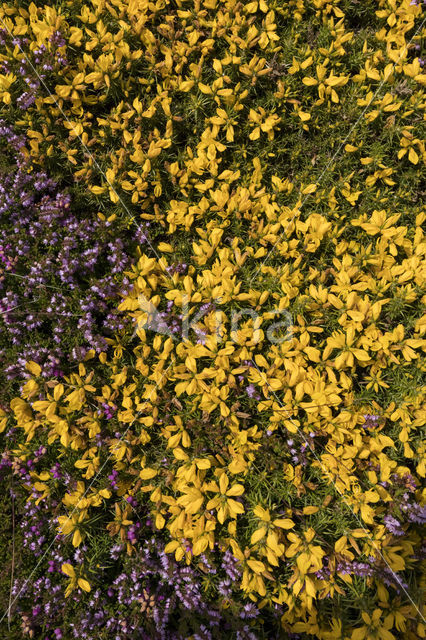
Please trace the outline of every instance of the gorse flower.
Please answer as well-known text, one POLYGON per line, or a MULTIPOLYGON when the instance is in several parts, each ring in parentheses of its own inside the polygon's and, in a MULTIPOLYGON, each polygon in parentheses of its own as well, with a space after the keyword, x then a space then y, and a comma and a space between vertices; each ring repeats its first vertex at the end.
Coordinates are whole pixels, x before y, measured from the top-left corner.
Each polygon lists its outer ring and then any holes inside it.
POLYGON ((90 585, 87 580, 77 575, 73 566, 68 563, 64 563, 61 568, 61 571, 70 578, 69 584, 65 592, 65 597, 69 596, 73 590, 77 587, 88 593, 91 589, 90 585))
POLYGON ((244 485, 234 484, 233 486, 229 486, 229 478, 224 472, 219 479, 219 483, 213 482, 209 483, 208 486, 207 491, 212 492, 216 492, 216 496, 207 502, 206 508, 209 510, 213 509, 217 510, 218 521, 223 524, 223 523, 227 517, 235 518, 239 514, 244 513, 244 506, 232 498, 240 496, 244 493, 244 485))

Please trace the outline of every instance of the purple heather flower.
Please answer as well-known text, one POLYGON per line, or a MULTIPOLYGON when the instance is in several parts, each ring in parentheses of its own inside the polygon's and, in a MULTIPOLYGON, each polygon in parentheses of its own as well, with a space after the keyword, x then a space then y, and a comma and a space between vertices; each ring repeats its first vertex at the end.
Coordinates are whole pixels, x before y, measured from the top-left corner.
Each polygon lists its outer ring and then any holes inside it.
POLYGON ((426 505, 422 506, 416 503, 410 505, 410 509, 406 509, 407 516, 409 521, 415 523, 423 525, 426 523, 426 505))
POLYGON ((364 429, 372 429, 376 427, 378 423, 379 419, 379 416, 370 414, 367 414, 363 416, 365 419, 365 423, 362 425, 364 429))
POLYGON ((253 384, 249 384, 246 388, 246 392, 249 397, 251 398, 254 396, 255 392, 255 388, 253 384))
POLYGON ((256 606, 252 603, 249 603, 245 605, 244 606, 241 613, 240 612, 240 617, 243 619, 247 618, 248 619, 255 618, 259 613, 259 611, 256 606))
MULTIPOLYGON (((106 223, 94 218, 81 220, 72 212, 70 195, 57 192, 57 184, 42 171, 28 172, 29 161, 21 151, 26 144, 25 138, 14 133, 13 129, 0 120, 0 143, 5 157, 11 159, 12 170, 0 176, 0 211, 3 221, 0 233, 0 263, 5 269, 0 277, 0 285, 3 290, 0 306, 0 319, 14 346, 21 347, 21 358, 15 358, 13 363, 3 362, 2 369, 6 378, 27 377, 31 376, 25 369, 26 361, 33 360, 42 366, 42 374, 45 378, 63 376, 62 366, 65 356, 60 347, 63 342, 69 342, 75 299, 84 300, 80 306, 81 316, 78 321, 86 345, 71 345, 69 352, 71 361, 83 359, 89 346, 100 352, 109 348, 101 333, 117 331, 126 325, 113 305, 121 285, 113 276, 121 274, 130 263, 130 255, 125 250, 127 239, 114 237, 112 228, 108 232, 106 223), (34 260, 32 249, 37 239, 54 250, 34 260), (31 306, 41 292, 49 296, 43 310, 31 306), (18 280, 5 277, 10 270, 13 274, 18 267, 23 277, 18 280), (105 273, 96 279, 93 275, 106 258, 105 273), (103 321, 95 319, 95 312, 103 315, 103 321), (45 345, 50 326, 50 344, 45 345), (43 325, 43 335, 38 334, 43 325)), ((18 103, 24 106, 35 97, 39 84, 26 76, 28 91, 20 97, 18 103)), ((47 49, 40 46, 35 53, 40 56, 50 55, 47 49)), ((52 63, 43 58, 44 64, 52 63)), ((21 70, 26 73, 24 63, 21 70)), ((111 418, 111 410, 106 417, 111 418)))
POLYGON ((391 515, 387 514, 384 518, 384 523, 388 531, 390 531, 393 535, 400 536, 404 535, 405 531, 402 529, 401 524, 398 520, 391 515))

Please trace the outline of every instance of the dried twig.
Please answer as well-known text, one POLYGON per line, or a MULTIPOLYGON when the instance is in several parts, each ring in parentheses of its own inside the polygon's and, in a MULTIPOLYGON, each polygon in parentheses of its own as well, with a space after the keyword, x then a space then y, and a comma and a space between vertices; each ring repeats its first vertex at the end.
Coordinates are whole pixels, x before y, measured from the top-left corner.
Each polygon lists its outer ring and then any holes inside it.
MULTIPOLYGON (((10 588, 8 610, 8 630, 10 631, 11 612, 12 602, 12 594, 14 573, 15 559, 15 498, 12 485, 11 497, 12 499, 12 564, 11 569, 10 588)), ((13 484, 13 477, 12 482, 13 484)))

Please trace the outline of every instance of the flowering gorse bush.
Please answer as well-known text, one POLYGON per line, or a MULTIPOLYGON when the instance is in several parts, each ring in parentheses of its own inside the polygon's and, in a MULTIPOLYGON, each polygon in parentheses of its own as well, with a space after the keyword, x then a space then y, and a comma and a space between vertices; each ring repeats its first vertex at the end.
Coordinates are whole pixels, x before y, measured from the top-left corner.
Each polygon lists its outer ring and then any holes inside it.
MULTIPOLYGON (((58 293, 45 293, 27 330, 72 291, 70 310, 80 321, 51 324, 32 352, 22 350, 13 363, 22 387, 1 411, 0 428, 4 441, 3 478, 26 539, 21 548, 34 555, 17 566, 13 589, 4 602, 6 632, 36 637, 163 638, 289 638, 331 640, 414 640, 426 634, 422 612, 425 449, 421 438, 425 420, 425 248, 422 174, 425 162, 422 4, 405 0, 306 0, 237 2, 233 0, 90 1, 42 5, 5 2, 0 9, 3 26, 0 81, 1 117, 23 160, 5 174, 4 207, 35 232, 12 236, 9 227, 1 242, 2 284, 18 280, 21 253, 35 236, 37 260, 26 258, 26 287, 59 286, 58 293), (54 354, 55 326, 63 327, 61 355, 54 354), (66 370, 57 361, 46 370, 48 355, 69 360, 66 370), (10 195, 15 174, 24 196, 10 195), (41 241, 51 233, 48 252, 43 254, 41 241)), ((5 320, 13 337, 23 330, 18 320, 5 320)), ((9 294, 6 306, 20 302, 9 294)))

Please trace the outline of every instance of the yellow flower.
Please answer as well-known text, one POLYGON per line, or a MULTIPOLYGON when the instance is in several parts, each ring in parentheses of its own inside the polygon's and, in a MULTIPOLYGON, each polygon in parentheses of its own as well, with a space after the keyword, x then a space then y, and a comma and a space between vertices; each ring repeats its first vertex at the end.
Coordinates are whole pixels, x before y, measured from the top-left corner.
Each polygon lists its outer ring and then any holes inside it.
POLYGON ((355 359, 363 363, 368 362, 370 358, 369 354, 364 350, 356 347, 354 343, 355 341, 355 329, 351 326, 346 330, 346 334, 339 332, 334 332, 333 337, 327 339, 327 345, 323 353, 323 360, 326 360, 334 349, 340 350, 340 354, 335 359, 334 364, 337 369, 341 369, 354 366, 355 359))
POLYGON ((348 496, 345 496, 345 500, 353 507, 354 513, 358 513, 360 511, 362 519, 369 524, 373 524, 375 511, 368 503, 377 503, 380 499, 379 494, 373 490, 368 490, 364 492, 358 484, 354 484, 352 487, 352 495, 348 496))
POLYGON ((115 512, 115 517, 114 521, 110 522, 106 527, 112 537, 113 536, 119 534, 122 542, 126 542, 127 538, 127 531, 126 527, 134 523, 133 521, 128 519, 131 511, 130 507, 125 507, 122 513, 118 503, 116 502, 114 506, 115 512))
POLYGON ((81 543, 83 538, 79 525, 86 519, 87 515, 87 510, 83 509, 80 513, 74 514, 70 517, 66 516, 58 516, 58 522, 59 526, 58 528, 58 532, 63 535, 68 535, 73 533, 72 543, 74 547, 78 547, 81 543))
POLYGON ((356 628, 352 633, 351 640, 395 640, 395 636, 388 630, 392 627, 392 621, 387 619, 381 621, 382 609, 375 609, 371 616, 365 612, 361 612, 361 617, 366 624, 360 628, 356 628))
POLYGON ((363 379, 367 382, 366 389, 374 389, 375 392, 378 392, 380 387, 389 388, 388 384, 382 380, 382 373, 384 372, 380 371, 374 372, 372 368, 370 375, 367 376, 363 379))
POLYGON ((73 590, 77 587, 81 588, 84 591, 89 592, 91 591, 91 587, 89 583, 86 579, 81 576, 81 569, 80 571, 80 575, 77 575, 73 566, 68 563, 64 563, 61 568, 62 572, 70 578, 70 581, 66 589, 65 593, 65 597, 68 597, 73 590))
POLYGON ((229 489, 229 478, 223 471, 219 480, 219 485, 214 481, 205 486, 207 491, 214 492, 218 494, 208 502, 206 506, 207 510, 216 509, 217 511, 218 520, 222 525, 227 517, 236 518, 238 514, 244 513, 244 508, 242 504, 231 498, 241 496, 244 492, 244 486, 240 484, 235 484, 229 489))

